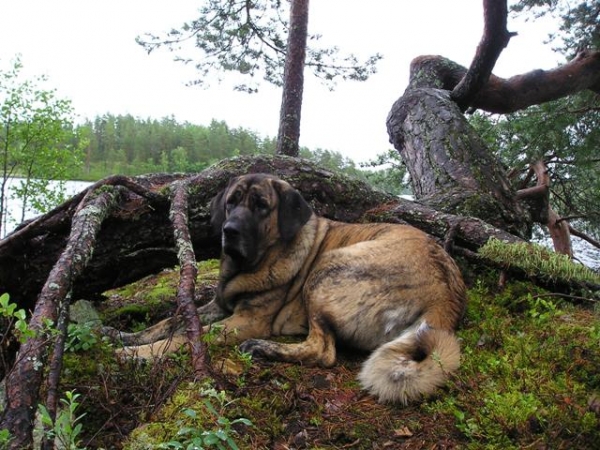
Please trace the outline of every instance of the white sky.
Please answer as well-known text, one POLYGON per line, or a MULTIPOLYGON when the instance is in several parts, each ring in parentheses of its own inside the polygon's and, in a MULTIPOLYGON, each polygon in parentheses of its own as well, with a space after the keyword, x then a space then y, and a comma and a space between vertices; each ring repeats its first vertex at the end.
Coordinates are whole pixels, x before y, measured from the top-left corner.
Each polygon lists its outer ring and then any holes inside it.
MULTIPOLYGON (((179 120, 207 126, 213 118, 256 131, 262 136, 276 137, 280 102, 280 90, 262 83, 259 94, 234 93, 231 84, 212 84, 209 89, 184 86, 194 75, 191 68, 172 61, 172 55, 165 51, 147 55, 133 39, 147 32, 164 32, 195 17, 199 0, 0 0, 0 65, 5 69, 16 54, 20 53, 28 76, 46 74, 49 78, 48 88, 56 88, 61 96, 71 99, 78 115, 85 119, 106 113, 129 114, 142 118, 160 118, 172 115, 179 120)), ((481 0, 313 0, 310 7, 309 32, 324 34, 323 43, 338 45, 344 51, 366 56, 379 52, 385 57, 378 65, 378 73, 366 82, 341 82, 333 93, 307 74, 302 115, 301 145, 338 151, 356 161, 364 161, 389 148, 385 119, 392 105, 406 87, 410 62, 414 57, 425 54, 440 54, 468 67, 481 36, 483 25, 481 0)), ((533 23, 509 22, 509 31, 519 32, 502 54, 494 74, 507 77, 538 68, 548 69, 556 66, 558 58, 544 42, 549 28, 547 23, 539 20, 533 23)))

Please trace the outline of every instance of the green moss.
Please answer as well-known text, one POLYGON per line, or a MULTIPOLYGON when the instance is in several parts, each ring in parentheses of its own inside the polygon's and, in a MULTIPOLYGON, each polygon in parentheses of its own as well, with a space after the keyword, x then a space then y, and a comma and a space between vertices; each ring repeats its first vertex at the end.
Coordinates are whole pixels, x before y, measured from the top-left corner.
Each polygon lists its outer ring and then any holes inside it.
MULTIPOLYGON (((102 305, 102 319, 105 324, 113 324, 120 329, 129 329, 137 331, 146 327, 170 315, 176 307, 177 301, 176 297, 179 280, 179 267, 177 266, 171 269, 167 269, 157 274, 146 277, 134 283, 106 292, 105 295, 109 300, 102 305)), ((198 262, 197 288, 217 285, 219 270, 219 260, 212 259, 198 262)))
POLYGON ((492 237, 478 252, 480 255, 508 268, 515 267, 521 269, 529 275, 541 276, 552 281, 570 282, 574 281, 585 282, 600 285, 600 277, 588 268, 582 265, 574 263, 568 256, 555 253, 537 244, 525 243, 506 243, 492 237))
POLYGON ((83 383, 88 383, 93 380, 95 381, 98 375, 98 372, 109 366, 114 366, 114 349, 106 345, 101 344, 94 346, 93 351, 79 352, 76 353, 66 352, 63 357, 63 367, 61 383, 65 385, 75 385, 83 383))
POLYGON ((220 268, 220 261, 217 259, 211 259, 209 260, 205 260, 198 263, 198 280, 207 279, 213 279, 218 277, 218 272, 220 268))
POLYGON ((469 441, 468 448, 519 448, 536 443, 554 446, 558 436, 574 448, 587 448, 598 439, 599 418, 588 410, 588 401, 600 388, 600 377, 595 369, 600 362, 598 347, 598 319, 594 314, 543 296, 544 292, 532 288, 527 293, 526 283, 517 283, 504 292, 496 294, 482 283, 469 291, 469 304, 465 320, 466 324, 460 334, 463 341, 463 364, 453 383, 452 395, 428 404, 427 408, 430 412, 452 414, 455 418, 457 427, 469 441))

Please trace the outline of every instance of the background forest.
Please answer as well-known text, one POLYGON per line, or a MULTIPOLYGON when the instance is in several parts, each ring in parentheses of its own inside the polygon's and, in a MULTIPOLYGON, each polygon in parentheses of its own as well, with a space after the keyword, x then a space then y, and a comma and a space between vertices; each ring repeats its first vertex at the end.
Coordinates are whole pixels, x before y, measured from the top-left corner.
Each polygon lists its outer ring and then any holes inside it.
MULTIPOLYGON (((222 159, 240 155, 275 154, 276 141, 274 138, 260 136, 251 130, 241 128, 231 128, 223 121, 214 120, 207 126, 178 122, 172 117, 166 117, 160 120, 136 118, 130 115, 117 115, 105 114, 77 127, 77 131, 73 147, 82 149, 83 162, 73 174, 74 178, 88 180, 97 180, 112 174, 136 175, 157 172, 197 172, 222 159)), ((347 171, 356 175, 360 173, 353 161, 339 153, 321 149, 311 150, 304 148, 300 151, 304 157, 315 160, 331 169, 347 171)))
MULTIPOLYGON (((508 167, 524 167, 531 161, 542 157, 552 169, 554 203, 564 217, 572 216, 583 229, 597 237, 600 220, 597 206, 600 202, 600 180, 597 176, 599 163, 597 142, 600 137, 600 113, 593 105, 595 100, 591 94, 585 92, 571 97, 532 107, 526 110, 503 116, 478 112, 470 117, 470 122, 483 136, 488 144, 508 167)), ((223 159, 235 156, 276 153, 276 137, 264 137, 249 129, 229 127, 224 121, 213 120, 208 126, 179 122, 173 117, 166 117, 159 120, 137 118, 130 115, 104 114, 77 126, 66 145, 73 149, 78 149, 80 162, 74 166, 68 177, 72 179, 95 181, 113 174, 134 175, 161 172, 198 172, 223 159)), ((300 147, 300 155, 315 162, 323 167, 367 181, 376 188, 397 195, 410 193, 410 187, 405 168, 397 152, 391 149, 382 153, 366 150, 372 159, 365 163, 358 163, 336 151, 300 147)))

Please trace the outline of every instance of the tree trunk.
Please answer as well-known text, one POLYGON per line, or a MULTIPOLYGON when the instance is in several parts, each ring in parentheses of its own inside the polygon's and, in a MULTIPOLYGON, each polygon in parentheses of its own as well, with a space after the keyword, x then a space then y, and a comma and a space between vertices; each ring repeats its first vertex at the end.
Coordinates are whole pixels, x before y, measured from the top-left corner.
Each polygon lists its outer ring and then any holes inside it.
MULTIPOLYGON (((103 223, 93 257, 73 287, 73 298, 80 299, 101 300, 101 294, 108 289, 123 285, 177 264, 178 260, 169 213, 169 202, 166 195, 158 194, 172 183, 183 178, 183 175, 158 174, 133 178, 113 177, 98 182, 56 209, 20 227, 0 242, 0 292, 8 292, 19 307, 32 310, 42 286, 68 240, 73 214, 85 194, 108 185, 119 185, 124 187, 119 208, 103 223)), ((199 174, 188 176, 189 195, 188 208, 190 233, 196 259, 219 258, 220 240, 210 225, 209 202, 225 186, 231 177, 250 172, 265 172, 277 174, 288 180, 303 192, 318 213, 338 220, 356 222, 366 210, 393 200, 392 196, 371 190, 365 183, 328 172, 306 160, 283 157, 255 156, 225 160, 199 174)))
POLYGON ((482 140, 470 125, 455 102, 450 99, 450 91, 432 88, 409 89, 394 105, 388 117, 387 124, 391 142, 400 153, 410 173, 413 192, 417 200, 435 209, 458 215, 478 217, 494 226, 526 239, 531 231, 531 218, 515 199, 515 195, 498 163, 489 152, 482 140))
POLYGON ((299 149, 300 126, 304 80, 304 70, 306 50, 308 20, 309 0, 292 0, 290 7, 289 33, 284 72, 283 89, 279 128, 277 143, 277 153, 283 155, 298 156, 299 149))
POLYGON ((492 154, 462 114, 466 108, 481 108, 491 112, 510 112, 586 89, 598 92, 600 87, 600 52, 582 52, 571 62, 551 71, 535 71, 506 80, 494 76, 491 72, 498 57, 512 35, 506 29, 506 1, 484 0, 485 29, 470 70, 439 56, 422 56, 414 59, 411 64, 409 85, 404 94, 393 106, 387 120, 389 139, 401 155, 409 171, 414 195, 420 202, 439 210, 459 215, 476 217, 518 236, 526 238, 530 236, 533 221, 549 215, 548 204, 537 203, 538 207, 546 210, 531 210, 532 203, 525 205, 509 183, 502 165, 492 154))
MULTIPOLYGON (((184 175, 156 174, 132 178, 112 177, 98 182, 56 209, 23 225, 0 242, 0 292, 9 292, 11 300, 27 310, 33 310, 42 287, 68 241, 72 219, 79 204, 86 194, 113 185, 122 186, 119 206, 105 220, 99 233, 93 256, 72 286, 73 299, 103 300, 102 293, 110 289, 124 285, 179 263, 172 225, 169 219, 169 202, 167 196, 159 193, 172 184, 182 179, 184 175)), ((354 222, 365 220, 409 223, 443 240, 451 227, 460 222, 461 229, 456 238, 458 244, 474 251, 492 236, 508 241, 521 239, 506 231, 476 219, 443 213, 425 204, 407 201, 372 189, 363 182, 326 171, 306 160, 286 157, 254 156, 225 160, 197 175, 189 175, 185 181, 188 187, 188 228, 196 260, 220 257, 220 240, 210 225, 209 202, 225 186, 231 177, 246 173, 257 172, 273 173, 284 178, 301 191, 318 214, 335 220, 354 222)))
MULTIPOLYGON (((169 201, 161 192, 172 183, 182 179, 182 175, 157 174, 133 178, 113 177, 98 182, 56 209, 20 227, 0 242, 0 292, 8 292, 19 307, 33 311, 39 292, 68 240, 73 215, 85 194, 108 185, 123 185, 119 207, 103 222, 92 258, 73 285, 73 299, 102 300, 102 293, 109 289, 121 286, 177 264, 178 260, 172 225, 169 219, 169 201)), ((365 183, 326 171, 306 160, 286 157, 254 156, 225 160, 197 175, 190 175, 186 181, 189 189, 188 210, 188 225, 196 260, 220 257, 220 240, 210 226, 209 205, 212 198, 225 187, 231 177, 246 173, 257 172, 273 173, 286 179, 300 190, 318 214, 336 220, 351 222, 366 220, 402 222, 410 223, 441 239, 458 219, 425 205, 404 200, 373 190, 365 183)), ((500 231, 483 222, 462 217, 464 225, 469 220, 473 223, 457 236, 459 244, 473 250, 484 244, 486 239, 500 231), (469 235, 480 229, 480 237, 474 238, 469 235)), ((503 240, 519 239, 505 231, 503 240)))

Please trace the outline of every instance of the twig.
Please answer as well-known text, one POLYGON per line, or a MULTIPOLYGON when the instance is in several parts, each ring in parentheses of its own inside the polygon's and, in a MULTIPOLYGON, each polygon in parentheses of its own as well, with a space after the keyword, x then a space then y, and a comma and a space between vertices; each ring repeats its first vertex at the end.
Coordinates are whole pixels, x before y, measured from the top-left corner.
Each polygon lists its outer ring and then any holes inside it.
POLYGON ((562 297, 574 300, 579 300, 592 302, 597 303, 599 303, 600 301, 595 299, 586 297, 570 295, 571 294, 555 293, 546 293, 544 294, 539 294, 532 296, 533 299, 543 297, 562 297))

